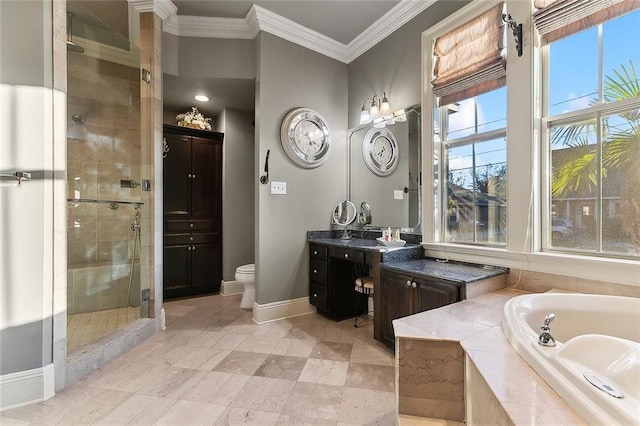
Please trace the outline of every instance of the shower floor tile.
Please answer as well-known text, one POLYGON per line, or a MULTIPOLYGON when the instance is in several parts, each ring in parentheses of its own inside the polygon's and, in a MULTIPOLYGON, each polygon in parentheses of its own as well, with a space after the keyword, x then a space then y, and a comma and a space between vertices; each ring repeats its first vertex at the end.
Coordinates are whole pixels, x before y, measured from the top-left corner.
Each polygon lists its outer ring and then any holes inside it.
POLYGON ((83 346, 99 339, 111 332, 123 327, 128 324, 140 318, 140 307, 126 307, 100 311, 68 315, 67 318, 67 354, 83 346))

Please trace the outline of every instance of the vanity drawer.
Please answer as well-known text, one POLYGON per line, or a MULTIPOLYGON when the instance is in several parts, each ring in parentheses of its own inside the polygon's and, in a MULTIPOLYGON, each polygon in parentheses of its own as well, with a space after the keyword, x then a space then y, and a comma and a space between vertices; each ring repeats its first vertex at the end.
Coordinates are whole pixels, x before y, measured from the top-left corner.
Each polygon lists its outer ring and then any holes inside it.
POLYGON ((327 288, 312 282, 309 289, 309 303, 315 306, 319 309, 324 310, 328 310, 327 297, 327 288))
POLYGON ((216 233, 198 233, 194 234, 186 233, 181 233, 179 234, 165 234, 163 237, 164 245, 184 245, 197 244, 214 243, 220 239, 220 235, 216 233))
POLYGON ((319 284, 326 285, 327 279, 327 262, 315 259, 311 259, 309 268, 310 279, 311 281, 319 284))
POLYGON ((359 263, 364 263, 365 259, 365 256, 363 251, 354 250, 345 248, 333 247, 329 247, 329 254, 331 257, 338 258, 352 262, 359 263))
POLYGON ((323 260, 327 260, 327 247, 320 246, 316 245, 310 245, 309 253, 311 258, 314 258, 323 260))
POLYGON ((214 227, 214 221, 205 219, 189 220, 173 220, 171 219, 166 221, 166 231, 191 231, 212 230, 214 227))

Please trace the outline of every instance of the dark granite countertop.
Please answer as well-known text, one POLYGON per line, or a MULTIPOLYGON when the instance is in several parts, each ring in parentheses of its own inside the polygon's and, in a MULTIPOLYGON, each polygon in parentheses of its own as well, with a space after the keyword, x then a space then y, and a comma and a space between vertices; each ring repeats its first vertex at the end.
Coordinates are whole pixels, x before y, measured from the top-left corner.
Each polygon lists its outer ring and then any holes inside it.
POLYGON ((309 231, 307 234, 307 242, 321 245, 333 247, 358 249, 367 252, 376 252, 381 254, 381 262, 398 262, 420 258, 424 255, 423 249, 419 243, 420 235, 415 235, 411 236, 407 234, 407 243, 402 247, 390 247, 379 245, 375 238, 381 233, 365 231, 351 234, 355 235, 350 240, 343 240, 338 237, 343 232, 329 231, 309 231))
POLYGON ((381 264, 381 270, 419 277, 426 278, 436 278, 450 281, 458 283, 468 283, 508 273, 508 269, 486 265, 476 265, 452 261, 444 262, 438 262, 432 258, 423 258, 425 259, 410 260, 406 261, 381 264))
POLYGON ((402 247, 390 247, 379 245, 376 240, 353 238, 347 240, 343 240, 336 238, 321 238, 319 239, 313 239, 308 241, 311 243, 344 248, 345 247, 384 252, 399 250, 407 247, 419 247, 419 244, 411 244, 407 243, 402 247))

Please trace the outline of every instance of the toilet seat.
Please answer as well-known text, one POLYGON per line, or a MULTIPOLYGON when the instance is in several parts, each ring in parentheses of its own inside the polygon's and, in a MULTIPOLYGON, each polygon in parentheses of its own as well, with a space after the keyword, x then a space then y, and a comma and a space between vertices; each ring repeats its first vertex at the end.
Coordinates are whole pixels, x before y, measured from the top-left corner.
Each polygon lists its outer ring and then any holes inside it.
POLYGON ((247 264, 237 267, 236 272, 236 273, 245 274, 255 274, 255 264, 247 264))

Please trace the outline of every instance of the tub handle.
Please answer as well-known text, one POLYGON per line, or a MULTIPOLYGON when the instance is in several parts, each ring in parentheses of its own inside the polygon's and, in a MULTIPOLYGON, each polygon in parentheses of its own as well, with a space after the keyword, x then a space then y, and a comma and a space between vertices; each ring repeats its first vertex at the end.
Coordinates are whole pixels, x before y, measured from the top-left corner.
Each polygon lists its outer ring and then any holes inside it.
POLYGON ((551 322, 555 319, 555 314, 551 313, 547 315, 546 314, 543 325, 544 327, 548 327, 551 322))
POLYGON ((550 329, 549 325, 555 318, 555 314, 551 313, 546 315, 542 326, 540 328, 542 332, 539 336, 538 344, 548 347, 552 347, 556 346, 555 340, 550 333, 550 329))

